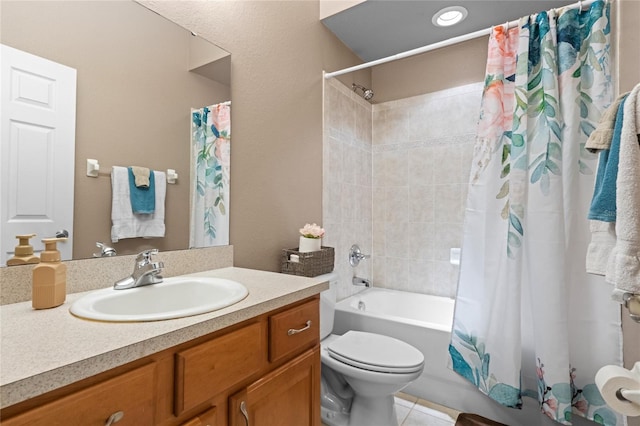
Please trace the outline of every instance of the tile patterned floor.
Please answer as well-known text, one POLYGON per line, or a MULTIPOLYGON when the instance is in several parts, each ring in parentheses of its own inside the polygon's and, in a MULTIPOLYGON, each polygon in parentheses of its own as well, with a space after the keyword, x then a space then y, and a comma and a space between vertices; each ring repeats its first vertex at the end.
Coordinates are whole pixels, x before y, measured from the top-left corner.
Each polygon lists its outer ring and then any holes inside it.
POLYGON ((397 417, 399 426, 454 426, 459 412, 412 396, 407 394, 400 393, 395 396, 397 417))
POLYGON ((395 398, 396 413, 399 426, 454 426, 459 412, 455 410, 429 402, 407 394, 402 393, 398 393, 395 398))

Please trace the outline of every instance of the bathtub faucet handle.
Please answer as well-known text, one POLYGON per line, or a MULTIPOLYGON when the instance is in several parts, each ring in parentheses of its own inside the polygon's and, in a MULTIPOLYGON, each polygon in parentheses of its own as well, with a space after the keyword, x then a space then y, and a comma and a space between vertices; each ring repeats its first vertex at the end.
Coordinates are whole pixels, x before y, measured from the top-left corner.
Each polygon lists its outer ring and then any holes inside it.
POLYGON ((366 255, 361 252, 361 250, 357 244, 355 244, 351 246, 349 253, 349 262, 352 267, 356 267, 359 263, 361 260, 366 259, 371 257, 370 255, 366 255))

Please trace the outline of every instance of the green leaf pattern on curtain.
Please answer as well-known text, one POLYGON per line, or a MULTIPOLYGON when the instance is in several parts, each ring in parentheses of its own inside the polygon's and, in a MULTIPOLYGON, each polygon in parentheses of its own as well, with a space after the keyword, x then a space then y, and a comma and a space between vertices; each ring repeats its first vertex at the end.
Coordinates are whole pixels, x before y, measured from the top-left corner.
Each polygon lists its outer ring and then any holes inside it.
POLYGON ((194 160, 195 189, 192 202, 192 225, 190 246, 200 247, 224 244, 228 244, 228 197, 231 131, 230 126, 230 106, 226 104, 219 104, 192 111, 192 153, 194 160), (221 241, 221 231, 224 235, 221 241))
MULTIPOLYGON (((521 335, 511 335, 503 327, 520 334, 521 309, 510 306, 522 302, 520 284, 513 281, 527 275, 532 266, 524 260, 544 236, 528 229, 529 215, 534 214, 536 220, 568 202, 563 200, 564 174, 593 175, 595 157, 584 149, 586 141, 611 97, 609 53, 609 4, 597 0, 587 11, 569 10, 544 12, 521 19, 517 28, 494 27, 490 38, 485 83, 470 179, 469 199, 475 201, 471 223, 465 218, 465 232, 479 232, 469 238, 469 245, 485 252, 481 255, 485 263, 477 260, 477 252, 469 255, 464 244, 457 305, 449 351, 453 369, 484 393, 506 407, 522 408, 522 396, 537 395, 542 413, 562 424, 571 424, 572 413, 605 425, 618 425, 619 417, 606 406, 595 384, 584 382, 594 377, 582 377, 580 388, 575 380, 582 368, 574 367, 568 355, 565 367, 558 367, 558 361, 537 356, 537 365, 526 366, 537 376, 537 392, 526 388, 519 370, 505 374, 510 367, 503 365, 521 358, 521 335), (548 199, 549 208, 530 212, 531 201, 548 199), (491 188, 495 188, 494 205, 478 210, 491 188), (554 365, 552 374, 546 374, 544 362, 554 365), (496 309, 505 309, 504 317, 497 318, 496 309), (504 226, 497 224, 491 215, 498 215, 504 226), (495 231, 507 233, 501 242, 495 231), (510 292, 497 301, 497 292, 510 292), (469 256, 474 257, 466 270, 464 265, 469 256), (486 252, 493 243, 496 251, 486 252), (497 261, 497 256, 504 256, 505 260, 497 261)), ((542 302, 532 301, 533 321, 537 321, 536 315, 546 315, 538 307, 557 296, 540 294, 542 302)), ((556 342, 567 332, 548 328, 549 342, 556 342)), ((556 324, 555 318, 566 318, 566 313, 553 314, 548 318, 551 324, 556 324)), ((549 354, 551 343, 534 353, 549 354)), ((533 327, 543 327, 544 319, 533 327)), ((559 230, 570 225, 559 224, 559 230)))

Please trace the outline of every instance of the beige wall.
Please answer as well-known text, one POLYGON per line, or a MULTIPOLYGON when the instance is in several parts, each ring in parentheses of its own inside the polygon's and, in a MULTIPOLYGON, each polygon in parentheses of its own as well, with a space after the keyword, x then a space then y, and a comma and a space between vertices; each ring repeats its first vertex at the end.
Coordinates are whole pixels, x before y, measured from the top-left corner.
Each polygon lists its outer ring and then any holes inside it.
POLYGON ((145 3, 155 10, 220 46, 232 54, 232 77, 231 90, 233 99, 232 122, 233 130, 230 204, 231 242, 234 246, 235 266, 279 271, 281 250, 297 246, 299 228, 307 222, 322 222, 322 69, 331 71, 361 62, 319 22, 319 3, 315 1, 273 2, 251 1, 229 2, 177 2, 153 1, 145 3))
POLYGON ((132 253, 154 246, 162 251, 188 248, 189 228, 189 154, 190 108, 209 105, 229 99, 229 87, 189 72, 189 42, 193 38, 187 31, 133 2, 2 1, 2 43, 72 67, 78 70, 75 176, 74 258, 87 258, 97 251, 96 241, 110 243, 111 190, 109 172, 112 165, 139 165, 163 171, 171 167, 181 175, 177 185, 168 185, 166 201, 166 238, 153 240, 131 239, 114 244, 119 254, 132 253), (96 179, 86 177, 86 158, 99 159, 102 174, 96 179))
MULTIPOLYGON (((322 112, 322 73, 362 62, 321 24, 318 18, 318 2, 202 2, 160 1, 144 3, 163 15, 221 46, 232 53, 233 132, 230 201, 231 243, 235 245, 236 265, 278 271, 280 266, 280 250, 297 246, 297 229, 307 222, 321 222, 322 112)), ((152 167, 162 170, 174 167, 181 175, 178 185, 167 187, 167 238, 150 243, 136 239, 118 243, 117 249, 123 253, 122 246, 135 250, 151 245, 163 250, 186 247, 188 242, 188 154, 175 143, 189 134, 188 121, 160 120, 161 127, 139 125, 153 120, 130 117, 125 126, 113 126, 120 105, 127 96, 114 92, 114 86, 106 86, 84 91, 80 77, 78 95, 78 122, 90 115, 94 120, 78 128, 76 164, 76 229, 90 229, 91 233, 77 234, 74 257, 85 257, 93 252, 95 241, 109 241, 110 229, 109 181, 106 175, 98 179, 85 178, 85 158, 98 158, 104 170, 116 164, 149 165, 148 151, 137 148, 133 141, 152 138, 163 150, 154 150, 152 167), (89 106, 83 94, 102 100, 97 107, 89 106), (114 127, 118 132, 110 137, 103 129, 114 127), (92 141, 91 147, 83 149, 84 141, 92 141)), ((97 21, 115 19, 121 27, 109 33, 121 34, 137 6, 129 2, 17 2, 33 10, 50 8, 40 20, 35 13, 27 12, 23 20, 10 14, 12 2, 2 1, 2 42, 78 68, 81 77, 90 71, 101 71, 105 76, 122 74, 118 62, 107 57, 111 50, 97 47, 104 32, 95 31, 97 21), (66 17, 68 23, 54 31, 70 38, 63 48, 49 45, 47 37, 29 39, 30 35, 44 35, 58 14, 66 17), (95 54, 103 58, 101 68, 87 70, 67 57, 79 41, 86 43, 76 47, 88 56, 95 54), (73 23, 77 7, 106 8, 115 4, 131 10, 114 13, 98 12, 100 18, 85 18, 73 23), (20 42, 4 37, 15 30, 24 35, 20 42)), ((164 57, 170 49, 189 55, 185 48, 157 38, 155 30, 144 30, 149 39, 140 43, 164 57)), ((370 70, 364 70, 340 78, 347 85, 354 81, 370 87, 370 70)), ((173 104, 186 116, 191 105, 205 105, 205 101, 186 101, 173 104)), ((143 77, 117 81, 129 93, 143 77)), ((142 69, 143 73, 156 76, 167 67, 161 66, 152 70, 142 69)), ((222 97, 217 90, 212 103, 228 99, 228 91, 222 97)), ((179 90, 180 84, 173 78, 167 88, 179 90)), ((189 84, 199 84, 201 77, 192 75, 189 84)), ((145 97, 158 98, 157 90, 145 97)), ((137 52, 143 56, 147 50, 140 47, 137 52)), ((203 91, 206 100, 213 97, 203 91)), ((143 64, 144 57, 134 58, 143 64)))
POLYGON ((323 19, 343 11, 364 2, 366 0, 320 0, 320 8, 319 19, 323 19))
POLYGON ((488 36, 475 39, 445 48, 439 49, 404 59, 377 66, 372 69, 372 85, 375 92, 374 103, 380 103, 438 91, 483 81, 484 77, 488 47, 488 36))
POLYGON ((619 54, 617 59, 619 88, 620 94, 630 90, 636 85, 640 83, 640 27, 638 24, 638 17, 640 17, 640 0, 620 0, 612 4, 615 10, 611 15, 617 15, 619 32, 617 34, 616 44, 619 54))

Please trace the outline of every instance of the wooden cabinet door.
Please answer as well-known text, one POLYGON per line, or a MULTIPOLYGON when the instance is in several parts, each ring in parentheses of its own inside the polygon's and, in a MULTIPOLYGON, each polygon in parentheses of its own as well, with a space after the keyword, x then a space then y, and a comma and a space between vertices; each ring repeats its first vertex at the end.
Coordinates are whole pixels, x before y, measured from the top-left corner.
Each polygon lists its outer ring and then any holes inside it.
POLYGON ((320 350, 317 346, 250 385, 246 389, 230 397, 229 418, 229 425, 234 426, 320 426, 320 350))
POLYGON ((3 426, 68 426, 72 425, 93 426, 104 426, 111 415, 121 412, 121 420, 114 423, 118 426, 152 426, 156 423, 154 418, 156 394, 156 378, 155 373, 156 365, 151 363, 98 384, 92 386, 28 411, 20 415, 2 421, 3 426))

